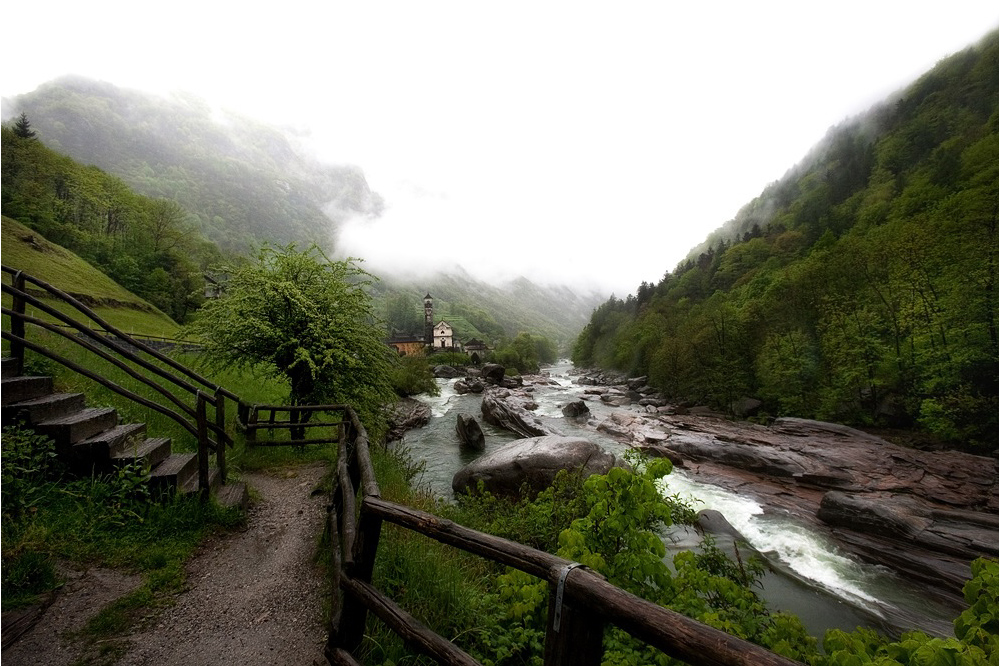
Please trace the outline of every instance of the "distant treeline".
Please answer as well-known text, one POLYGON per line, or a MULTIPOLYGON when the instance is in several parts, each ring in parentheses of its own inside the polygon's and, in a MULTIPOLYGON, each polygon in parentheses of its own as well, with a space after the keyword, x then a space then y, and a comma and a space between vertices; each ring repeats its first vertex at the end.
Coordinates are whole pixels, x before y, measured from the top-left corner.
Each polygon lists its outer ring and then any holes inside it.
POLYGON ((100 269, 125 288, 156 306, 178 322, 183 322, 204 300, 203 269, 219 258, 218 248, 195 231, 188 214, 173 200, 146 197, 135 193, 120 179, 92 166, 84 166, 47 148, 34 134, 28 118, 23 115, 18 120, 2 126, 2 207, 4 214, 37 231, 47 239, 69 249, 100 269))
POLYGON ((701 400, 731 411, 743 396, 760 399, 767 414, 821 418, 859 424, 918 427, 958 445, 980 452, 996 450, 998 399, 998 40, 995 32, 978 45, 943 61, 897 100, 833 130, 810 156, 743 210, 704 252, 689 258, 655 285, 644 283, 624 301, 613 297, 597 309, 574 347, 574 362, 649 375, 651 383, 677 399, 701 400))

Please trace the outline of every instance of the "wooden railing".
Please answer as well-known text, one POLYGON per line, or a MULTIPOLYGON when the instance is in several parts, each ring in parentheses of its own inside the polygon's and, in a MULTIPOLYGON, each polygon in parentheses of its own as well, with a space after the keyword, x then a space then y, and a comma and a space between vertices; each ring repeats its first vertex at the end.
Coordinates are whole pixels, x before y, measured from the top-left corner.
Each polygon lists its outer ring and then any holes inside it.
POLYGON ((286 406, 268 405, 253 405, 240 401, 237 414, 238 418, 237 427, 246 433, 246 443, 248 447, 263 446, 302 446, 306 445, 336 443, 343 439, 342 430, 349 427, 345 415, 349 407, 343 404, 286 406), (261 439, 259 433, 263 431, 273 432, 289 430, 289 438, 279 438, 261 439), (337 413, 341 415, 334 421, 312 421, 312 416, 318 413, 337 413), (306 431, 317 429, 335 429, 339 429, 334 437, 327 433, 316 437, 306 437, 306 431), (285 412, 288 417, 282 417, 285 412))
POLYGON ((199 469, 199 488, 205 498, 209 489, 209 457, 214 451, 222 482, 226 482, 226 448, 234 443, 225 430, 226 400, 239 401, 236 395, 211 382, 138 339, 119 330, 73 296, 43 281, 4 265, 1 270, 10 277, 2 283, 2 292, 12 298, 11 308, 3 307, 1 312, 10 318, 10 331, 4 330, 1 336, 10 343, 10 354, 15 360, 17 376, 23 373, 25 349, 29 349, 56 362, 128 399, 168 417, 195 437, 198 447, 199 469), (158 401, 125 388, 103 375, 61 355, 40 341, 28 339, 26 325, 51 332, 96 355, 159 395, 162 400, 158 401), (55 321, 44 320, 27 313, 27 304, 55 321), (43 301, 40 295, 70 307, 61 309, 43 301), (81 315, 93 324, 75 319, 81 315))
POLYGON ((607 582, 601 575, 573 562, 512 541, 476 531, 428 513, 382 499, 371 462, 367 434, 354 412, 348 408, 347 430, 339 445, 338 466, 334 480, 327 525, 331 548, 333 607, 326 655, 332 664, 357 664, 353 656, 361 644, 369 610, 406 641, 410 647, 444 664, 477 664, 473 657, 419 622, 371 584, 383 521, 389 522, 473 554, 522 571, 548 581, 550 590, 544 654, 545 664, 600 664, 603 656, 603 629, 610 623, 674 657, 692 664, 783 665, 797 664, 774 653, 638 597, 607 582))

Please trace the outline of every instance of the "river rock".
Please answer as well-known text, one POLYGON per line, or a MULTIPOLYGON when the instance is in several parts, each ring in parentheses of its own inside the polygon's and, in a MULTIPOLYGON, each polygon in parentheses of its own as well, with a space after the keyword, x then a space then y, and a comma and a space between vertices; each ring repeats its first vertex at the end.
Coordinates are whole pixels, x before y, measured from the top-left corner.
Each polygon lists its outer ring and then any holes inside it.
POLYGON ((499 364, 491 363, 483 365, 481 372, 481 378, 487 383, 498 385, 503 382, 505 375, 505 368, 499 364))
POLYGON ((589 408, 583 400, 576 400, 562 407, 562 414, 569 419, 576 421, 585 421, 589 418, 590 412, 589 408))
POLYGON ((406 431, 426 425, 431 417, 431 410, 429 406, 413 398, 408 397, 399 399, 390 412, 388 430, 386 437, 387 442, 401 439, 406 431))
POLYGON ((448 379, 460 377, 465 373, 449 365, 438 365, 433 368, 433 375, 438 378, 443 378, 448 379))
POLYGON ((743 397, 732 402, 730 407, 733 414, 741 418, 757 414, 764 403, 758 399, 747 397, 743 397))
POLYGON ((506 376, 501 380, 499 384, 503 387, 509 389, 516 389, 523 386, 523 380, 522 376, 519 375, 515 376, 506 376))
POLYGON ((479 378, 467 377, 463 379, 456 381, 453 386, 456 392, 463 395, 469 393, 482 393, 485 387, 483 383, 479 378))
POLYGON ((563 435, 552 428, 547 426, 537 417, 531 414, 529 406, 537 407, 533 400, 526 394, 496 387, 488 387, 483 393, 481 408, 483 419, 489 424, 510 430, 524 437, 548 435, 563 435))
POLYGON ((515 498, 519 497, 522 485, 526 484, 535 494, 550 486, 559 470, 582 470, 584 475, 605 474, 616 465, 616 458, 588 440, 579 438, 552 436, 544 436, 516 440, 474 461, 463 468, 454 476, 452 484, 453 490, 458 493, 477 488, 478 482, 483 481, 486 490, 495 495, 515 498))
POLYGON ((481 451, 485 449, 485 437, 479 424, 473 416, 466 413, 459 413, 457 417, 456 432, 462 445, 477 450, 481 451))

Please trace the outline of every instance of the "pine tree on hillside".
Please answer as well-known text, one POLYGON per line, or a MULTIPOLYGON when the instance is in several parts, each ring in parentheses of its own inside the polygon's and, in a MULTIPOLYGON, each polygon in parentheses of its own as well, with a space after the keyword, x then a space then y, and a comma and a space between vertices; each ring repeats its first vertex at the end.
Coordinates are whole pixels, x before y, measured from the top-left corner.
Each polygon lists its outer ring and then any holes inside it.
POLYGON ((17 136, 24 139, 34 139, 36 136, 36 132, 31 129, 30 123, 26 115, 23 111, 15 122, 14 127, 14 131, 17 136))

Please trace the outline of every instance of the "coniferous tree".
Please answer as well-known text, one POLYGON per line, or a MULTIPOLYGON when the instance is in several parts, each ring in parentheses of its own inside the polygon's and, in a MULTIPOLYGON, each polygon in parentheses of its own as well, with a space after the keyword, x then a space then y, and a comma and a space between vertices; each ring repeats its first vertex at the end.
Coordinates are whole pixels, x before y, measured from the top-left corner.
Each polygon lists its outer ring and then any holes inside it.
POLYGON ((33 139, 36 137, 36 133, 31 128, 30 123, 26 115, 23 111, 15 122, 14 127, 14 131, 17 136, 24 139, 33 139))

